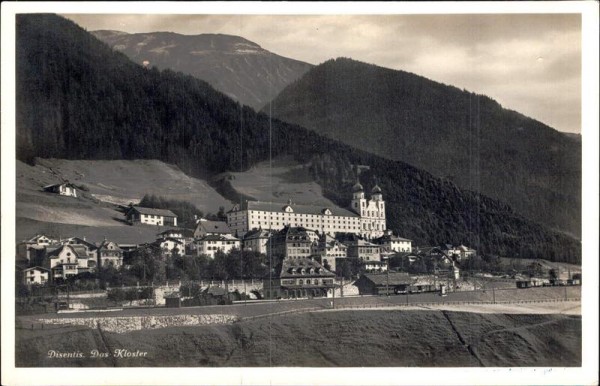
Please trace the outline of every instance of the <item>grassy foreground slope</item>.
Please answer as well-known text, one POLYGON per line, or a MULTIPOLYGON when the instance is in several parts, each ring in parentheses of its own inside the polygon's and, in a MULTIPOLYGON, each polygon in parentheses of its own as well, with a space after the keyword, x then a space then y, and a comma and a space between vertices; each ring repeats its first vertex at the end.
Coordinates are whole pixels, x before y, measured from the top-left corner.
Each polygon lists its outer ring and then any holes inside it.
POLYGON ((337 367, 352 366, 385 367, 391 366, 412 367, 457 367, 581 366, 581 320, 580 316, 512 314, 485 314, 439 311, 370 311, 319 312, 239 322, 235 324, 198 327, 177 327, 120 334, 104 333, 104 340, 96 330, 72 335, 68 327, 42 333, 38 330, 16 329, 16 362, 18 366, 112 366, 113 360, 109 358, 99 361, 73 359, 49 360, 46 353, 50 348, 63 351, 77 350, 87 353, 94 349, 119 348, 149 352, 146 358, 116 358, 116 366, 191 366, 258 367, 281 366, 337 367))

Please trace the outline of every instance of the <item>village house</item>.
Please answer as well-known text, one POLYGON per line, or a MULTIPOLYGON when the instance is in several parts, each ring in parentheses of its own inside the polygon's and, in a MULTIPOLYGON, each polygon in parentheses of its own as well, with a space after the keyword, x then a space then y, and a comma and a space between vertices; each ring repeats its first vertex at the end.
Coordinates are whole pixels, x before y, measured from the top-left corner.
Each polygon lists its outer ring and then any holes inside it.
POLYGON ((331 272, 327 270, 319 263, 313 259, 302 257, 283 259, 278 277, 265 280, 263 286, 265 299, 274 299, 330 297, 333 296, 334 281, 335 275, 331 272))
POLYGON ((91 259, 97 260, 97 252, 98 246, 92 243, 87 241, 85 237, 81 238, 77 237, 69 237, 71 238, 64 239, 59 242, 63 245, 69 245, 75 247, 82 248, 85 250, 85 254, 89 258, 93 258, 91 259))
POLYGON ((224 253, 228 253, 235 249, 241 250, 241 240, 229 234, 210 234, 196 240, 197 250, 196 248, 197 255, 205 255, 214 258, 217 251, 220 251, 224 253))
POLYGON ((111 266, 118 270, 123 264, 123 250, 115 242, 104 240, 97 250, 97 263, 99 267, 106 267, 111 266))
POLYGON ((95 258, 88 258, 85 248, 80 246, 62 245, 61 247, 47 254, 46 258, 44 262, 44 268, 51 269, 51 280, 64 279, 85 272, 92 272, 96 267, 96 262, 95 258))
POLYGON ((177 216, 172 211, 164 209, 158 209, 135 206, 130 206, 126 213, 127 221, 131 224, 144 224, 162 226, 170 226, 177 227, 177 216))
POLYGON ((182 239, 174 238, 164 238, 158 239, 154 242, 160 247, 164 255, 171 255, 175 253, 179 255, 183 255, 186 254, 186 247, 185 243, 182 239))
POLYGON ((77 197, 77 191, 76 187, 72 184, 68 182, 63 183, 55 184, 44 186, 43 189, 44 191, 66 196, 77 197))
POLYGON ((386 230, 383 236, 373 240, 373 242, 381 245, 387 249, 394 252, 412 252, 412 241, 408 239, 403 238, 393 235, 392 230, 386 230))
POLYGON ((441 248, 437 247, 421 247, 416 250, 412 250, 420 257, 427 257, 432 259, 438 266, 442 267, 446 267, 452 265, 453 261, 441 248))
POLYGON ((381 261, 381 246, 361 239, 357 239, 352 241, 346 242, 347 248, 347 254, 348 258, 356 258, 363 261, 381 261))
POLYGON ((347 246, 337 240, 329 234, 326 234, 321 236, 317 242, 313 242, 312 247, 312 255, 317 255, 321 257, 322 264, 328 269, 335 272, 336 268, 336 260, 347 258, 347 246))
POLYGON ((312 247, 314 240, 318 239, 318 235, 315 232, 302 227, 285 227, 272 235, 267 246, 267 252, 274 256, 285 258, 295 258, 310 257, 312 253, 312 247))
POLYGON ((477 251, 474 249, 472 249, 463 245, 461 245, 456 248, 459 252, 458 259, 458 261, 469 259, 475 256, 476 256, 477 251))
POLYGON ((208 235, 227 235, 225 234, 233 235, 232 231, 225 221, 213 221, 204 219, 200 219, 197 223, 196 228, 193 235, 194 238, 201 238, 208 235))
POLYGON ((185 254, 189 251, 195 251, 194 236, 193 230, 185 229, 182 228, 178 229, 170 229, 157 234, 157 242, 161 244, 161 248, 166 248, 170 251, 177 247, 181 254, 185 254), (176 246, 171 244, 178 244, 176 246), (179 245, 182 244, 183 246, 179 245))
POLYGON ((31 238, 17 244, 16 249, 16 255, 17 261, 27 266, 33 266, 41 264, 47 252, 47 248, 54 245, 56 249, 59 245, 57 240, 42 234, 38 234, 31 238))
POLYGON ((453 259, 458 259, 460 256, 460 250, 456 247, 451 244, 443 244, 439 246, 439 249, 447 256, 453 259))
POLYGON ((247 250, 265 254, 267 253, 267 245, 270 237, 273 234, 269 231, 258 228, 250 231, 244 235, 243 242, 243 246, 244 250, 247 250))
POLYGON ((28 268, 22 270, 22 283, 26 285, 44 285, 48 283, 49 279, 50 270, 39 266, 28 268))

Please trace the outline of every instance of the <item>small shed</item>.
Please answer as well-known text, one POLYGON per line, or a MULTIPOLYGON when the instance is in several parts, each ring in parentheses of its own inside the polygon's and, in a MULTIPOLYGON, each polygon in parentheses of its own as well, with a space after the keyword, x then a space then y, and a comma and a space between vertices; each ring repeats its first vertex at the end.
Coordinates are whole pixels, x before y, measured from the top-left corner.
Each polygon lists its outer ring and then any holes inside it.
POLYGON ((519 280, 515 282, 517 283, 516 284, 517 288, 530 288, 531 286, 531 281, 527 280, 519 280))
POLYGON ((47 192, 54 193, 61 195, 68 196, 77 197, 77 191, 76 186, 68 182, 63 183, 55 184, 44 186, 43 190, 47 192))
POLYGON ((181 306, 181 299, 179 295, 180 294, 168 294, 170 295, 165 295, 165 304, 167 308, 180 308, 181 306))

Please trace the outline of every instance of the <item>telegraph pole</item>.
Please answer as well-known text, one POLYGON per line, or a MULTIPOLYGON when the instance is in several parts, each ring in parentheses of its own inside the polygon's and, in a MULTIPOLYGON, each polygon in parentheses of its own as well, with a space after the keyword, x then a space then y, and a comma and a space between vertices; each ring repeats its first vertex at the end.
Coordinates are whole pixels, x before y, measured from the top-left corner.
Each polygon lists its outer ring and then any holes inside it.
POLYGON ((335 309, 335 280, 334 278, 333 289, 333 294, 332 305, 332 309, 335 309))
POLYGON ((387 268, 386 271, 386 296, 389 296, 389 259, 390 258, 386 259, 387 268))

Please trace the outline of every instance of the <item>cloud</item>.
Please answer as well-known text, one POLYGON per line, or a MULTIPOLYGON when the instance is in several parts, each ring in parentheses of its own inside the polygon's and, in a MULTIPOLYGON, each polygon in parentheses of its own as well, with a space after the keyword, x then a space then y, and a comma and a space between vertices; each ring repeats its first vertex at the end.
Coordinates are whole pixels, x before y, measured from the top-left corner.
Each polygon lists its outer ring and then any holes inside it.
POLYGON ((509 108, 522 112, 559 130, 579 132, 581 123, 581 17, 576 14, 518 14, 382 15, 96 15, 64 15, 89 30, 112 29, 133 33, 138 32, 169 31, 186 34, 219 33, 242 36, 277 54, 315 64, 336 57, 343 56, 394 69, 409 71, 434 80, 490 96, 509 108))

